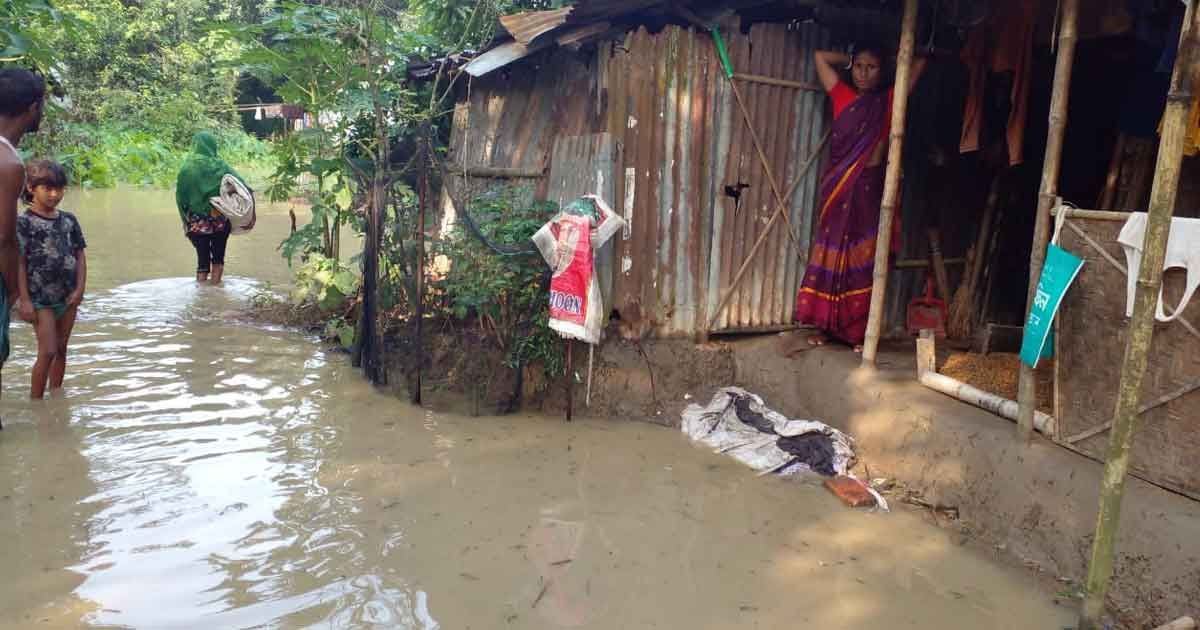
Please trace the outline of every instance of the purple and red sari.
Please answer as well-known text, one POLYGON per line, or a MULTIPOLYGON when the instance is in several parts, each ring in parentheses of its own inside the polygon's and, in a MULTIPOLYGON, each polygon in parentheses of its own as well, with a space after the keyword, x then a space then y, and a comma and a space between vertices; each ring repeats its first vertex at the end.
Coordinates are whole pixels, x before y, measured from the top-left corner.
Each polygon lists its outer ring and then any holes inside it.
MULTIPOLYGON (((814 326, 832 337, 853 345, 862 345, 865 336, 873 279, 873 269, 884 180, 885 165, 867 166, 874 149, 885 137, 887 121, 890 117, 890 91, 878 91, 859 94, 841 109, 835 99, 835 111, 830 140, 830 164, 820 183, 820 209, 807 269, 796 301, 795 318, 801 324, 814 326)), ((831 93, 836 100, 842 94, 831 93)), ((838 86, 844 94, 845 86, 838 86)))

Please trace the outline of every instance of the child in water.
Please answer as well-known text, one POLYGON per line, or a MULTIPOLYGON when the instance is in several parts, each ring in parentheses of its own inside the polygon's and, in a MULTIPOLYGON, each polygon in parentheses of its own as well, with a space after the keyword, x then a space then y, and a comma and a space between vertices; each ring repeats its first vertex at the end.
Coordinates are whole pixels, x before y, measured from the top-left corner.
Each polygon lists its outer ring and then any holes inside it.
POLYGON ((51 391, 62 388, 66 365, 67 345, 85 289, 87 269, 85 253, 86 243, 79 223, 73 214, 58 209, 67 185, 66 173, 62 166, 50 160, 38 160, 27 165, 25 200, 29 205, 28 210, 18 217, 17 232, 20 249, 19 264, 19 315, 35 327, 38 350, 32 372, 30 397, 35 400, 42 399, 48 384, 51 391))

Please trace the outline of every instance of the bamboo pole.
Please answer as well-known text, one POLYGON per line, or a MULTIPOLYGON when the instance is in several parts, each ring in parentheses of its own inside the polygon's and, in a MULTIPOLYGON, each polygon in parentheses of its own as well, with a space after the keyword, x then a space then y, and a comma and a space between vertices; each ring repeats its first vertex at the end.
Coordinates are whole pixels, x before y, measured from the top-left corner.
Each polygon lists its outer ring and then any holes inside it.
MULTIPOLYGON (((1077 35, 1078 0, 1063 0, 1055 72, 1050 104, 1049 125, 1030 259, 1030 277, 1027 292, 1027 317, 1032 305, 1044 262, 1049 236, 1050 212, 1056 201, 1063 143, 1067 118, 1070 85, 1077 35)), ((1026 441, 1031 440, 1034 428, 1033 421, 1037 397, 1037 384, 1033 368, 1022 363, 1020 367, 1018 398, 1018 436, 1026 441)))
POLYGON ((424 347, 423 332, 425 281, 425 230, 426 214, 431 192, 429 183, 430 153, 433 150, 427 140, 419 150, 421 159, 418 174, 418 200, 416 269, 414 305, 414 337, 415 373, 411 395, 411 402, 416 405, 422 404, 424 347))
POLYGON ((883 312, 888 276, 888 267, 893 221, 899 195, 903 144, 907 115, 908 96, 911 90, 911 75, 915 44, 915 31, 918 8, 918 0, 905 0, 895 82, 890 134, 885 179, 876 246, 870 308, 863 349, 863 363, 873 367, 875 363, 882 326, 883 312))
MULTIPOLYGON (((918 376, 919 383, 928 388, 1015 422, 1017 416, 1018 407, 1016 402, 980 389, 934 371, 926 370, 918 376)), ((1056 418, 1039 411, 1035 415, 1035 427, 1046 436, 1053 437, 1057 430, 1056 418)))
POLYGON ((1158 298, 1171 218, 1175 208, 1184 144, 1193 88, 1192 84, 1200 20, 1194 2, 1189 4, 1181 35, 1179 54, 1172 75, 1167 101, 1149 207, 1149 214, 1132 318, 1130 322, 1101 491, 1101 497, 1087 580, 1087 595, 1083 605, 1078 626, 1080 630, 1096 630, 1101 627, 1105 598, 1113 569, 1115 548, 1125 481, 1150 344, 1153 334, 1155 305, 1158 298))
POLYGON ((818 85, 812 83, 795 81, 753 74, 735 73, 732 78, 743 81, 810 91, 823 92, 823 88, 818 85))

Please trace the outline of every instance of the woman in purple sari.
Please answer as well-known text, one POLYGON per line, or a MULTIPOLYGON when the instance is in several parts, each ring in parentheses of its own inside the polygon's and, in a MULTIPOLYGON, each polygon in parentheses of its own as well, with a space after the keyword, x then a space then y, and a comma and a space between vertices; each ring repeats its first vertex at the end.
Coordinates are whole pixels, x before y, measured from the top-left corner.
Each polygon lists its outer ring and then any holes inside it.
MULTIPOLYGON (((799 323, 816 327, 820 332, 808 338, 811 345, 824 345, 832 338, 851 345, 859 352, 864 339, 870 302, 874 260, 885 169, 884 162, 891 116, 892 89, 884 84, 884 55, 878 47, 867 46, 856 50, 852 60, 847 54, 816 50, 815 57, 818 75, 832 102, 833 110, 829 165, 820 182, 820 203, 816 230, 804 279, 796 301, 795 318, 799 323), (851 85, 842 80, 841 69, 850 66, 851 85)), ((914 63, 913 82, 923 67, 923 59, 914 63)), ((899 224, 896 220, 892 250, 898 245, 899 224)))

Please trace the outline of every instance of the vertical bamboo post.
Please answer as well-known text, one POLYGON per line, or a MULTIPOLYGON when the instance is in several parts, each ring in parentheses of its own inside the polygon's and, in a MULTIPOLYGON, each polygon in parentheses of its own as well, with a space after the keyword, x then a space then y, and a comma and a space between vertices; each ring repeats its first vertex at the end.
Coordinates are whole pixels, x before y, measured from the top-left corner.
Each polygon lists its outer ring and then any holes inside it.
POLYGON ((863 349, 863 363, 872 367, 875 363, 882 326, 883 312, 887 283, 893 220, 897 205, 901 173, 902 152, 915 43, 915 31, 918 8, 918 0, 905 0, 898 54, 886 172, 880 213, 874 265, 872 290, 869 314, 863 349))
MULTIPOLYGON (((1033 300, 1040 277, 1049 238, 1050 212, 1057 196, 1062 150, 1067 119, 1070 84, 1077 37, 1078 0, 1063 0, 1056 63, 1050 104, 1049 125, 1030 259, 1030 277, 1027 292, 1027 316, 1033 305, 1033 300)), ((1037 385, 1034 370, 1023 363, 1020 367, 1018 401, 1018 436, 1027 441, 1032 439, 1037 398, 1037 385)))
POLYGON ((1113 424, 1102 483, 1100 503, 1087 580, 1087 591, 1078 626, 1080 630, 1096 630, 1101 628, 1105 597, 1112 572, 1122 498, 1150 344, 1153 334, 1155 305, 1158 298, 1171 218, 1175 208, 1184 144, 1193 89, 1194 69, 1197 53, 1196 35, 1200 30, 1200 16, 1193 1, 1188 6, 1180 41, 1180 50, 1171 78, 1150 201, 1148 219, 1132 317, 1129 327, 1113 424))

